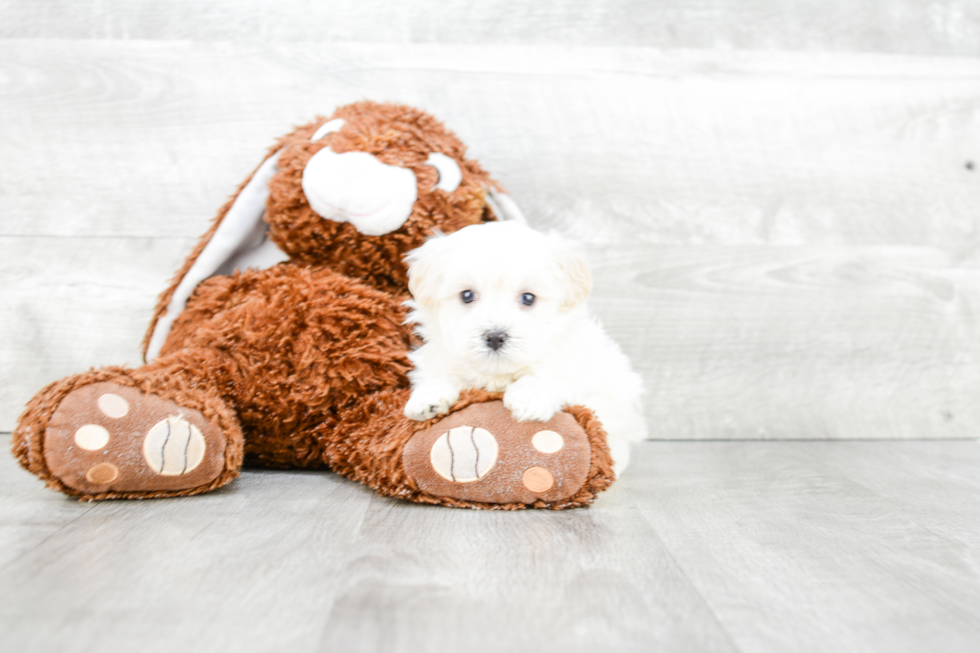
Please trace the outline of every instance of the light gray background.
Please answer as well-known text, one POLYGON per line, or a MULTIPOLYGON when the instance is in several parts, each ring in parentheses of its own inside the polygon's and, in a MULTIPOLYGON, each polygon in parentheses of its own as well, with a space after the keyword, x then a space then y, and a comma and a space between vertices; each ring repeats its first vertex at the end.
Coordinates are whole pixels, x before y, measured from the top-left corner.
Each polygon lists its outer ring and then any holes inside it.
POLYGON ((651 438, 973 438, 980 424, 978 332, 980 209, 980 3, 961 0, 866 2, 530 2, 497 0, 481 2, 132 2, 0 2, 0 289, 0 429, 10 431, 24 402, 44 383, 93 366, 139 362, 138 346, 155 299, 214 213, 278 135, 342 103, 367 98, 415 103, 441 117, 510 191, 537 227, 558 229, 591 245, 598 280, 593 306, 647 379, 651 438))
POLYGON ((191 499, 80 505, 53 493, 0 455, 0 649, 7 651, 215 650, 262 651, 975 651, 980 649, 980 446, 980 1, 867 0, 468 1, 0 0, 0 432, 9 432, 24 402, 45 383, 92 366, 138 362, 138 346, 156 298, 215 212, 278 135, 340 104, 363 98, 408 102, 430 110, 456 131, 541 229, 555 228, 589 244, 597 281, 593 306, 647 379, 651 441, 638 448, 632 470, 589 510, 499 514, 414 506, 384 499, 329 473, 251 472, 221 491, 191 499))

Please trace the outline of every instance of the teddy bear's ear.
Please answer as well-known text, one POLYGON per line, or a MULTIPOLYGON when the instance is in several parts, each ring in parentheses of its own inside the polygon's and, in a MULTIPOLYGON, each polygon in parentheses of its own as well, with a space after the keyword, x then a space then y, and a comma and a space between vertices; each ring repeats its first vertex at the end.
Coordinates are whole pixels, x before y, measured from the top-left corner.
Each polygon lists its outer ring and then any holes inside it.
POLYGON ((277 171, 278 151, 263 162, 246 185, 242 188, 216 228, 207 235, 198 246, 199 251, 191 266, 176 284, 164 311, 152 325, 144 357, 148 362, 158 355, 176 319, 184 309, 190 296, 202 281, 216 275, 230 274, 236 269, 265 269, 289 258, 267 238, 268 225, 263 219, 271 179, 277 171))
POLYGON ((497 221, 514 221, 528 227, 527 221, 520 209, 507 194, 496 190, 491 186, 484 186, 485 192, 485 196, 487 204, 497 221))
POLYGON ((439 289, 443 281, 442 276, 436 272, 443 267, 441 263, 448 252, 445 235, 438 233, 426 241, 422 246, 411 251, 405 256, 405 260, 408 265, 408 287, 415 301, 422 307, 430 307, 438 300, 439 289))

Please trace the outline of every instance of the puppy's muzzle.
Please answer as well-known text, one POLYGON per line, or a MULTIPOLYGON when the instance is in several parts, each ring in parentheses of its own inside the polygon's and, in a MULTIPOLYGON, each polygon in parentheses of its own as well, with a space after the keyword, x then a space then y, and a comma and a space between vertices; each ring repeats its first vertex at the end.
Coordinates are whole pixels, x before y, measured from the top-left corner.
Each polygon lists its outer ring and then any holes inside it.
POLYGON ((508 334, 505 331, 499 330, 489 331, 484 334, 484 339, 488 347, 494 351, 499 350, 505 343, 508 338, 508 334))

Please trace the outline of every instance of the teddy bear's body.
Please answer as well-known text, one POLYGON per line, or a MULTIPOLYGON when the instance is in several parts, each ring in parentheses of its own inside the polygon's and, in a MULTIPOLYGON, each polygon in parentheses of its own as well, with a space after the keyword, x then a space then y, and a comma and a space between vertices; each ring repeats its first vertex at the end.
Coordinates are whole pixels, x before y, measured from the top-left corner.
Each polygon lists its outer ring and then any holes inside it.
POLYGON ((386 494, 424 502, 481 507, 566 507, 588 503, 613 480, 602 428, 585 408, 571 408, 544 424, 517 424, 501 409, 499 397, 482 392, 467 392, 445 418, 420 424, 404 418, 413 337, 402 302, 408 298, 404 255, 438 230, 446 233, 493 218, 485 195, 493 183, 475 162, 465 159, 462 143, 431 116, 409 107, 362 102, 339 109, 332 117, 299 128, 279 141, 272 155, 221 212, 161 299, 143 347, 149 362, 140 368, 102 368, 55 382, 34 396, 16 430, 12 448, 24 466, 56 488, 84 499, 187 495, 214 489, 234 479, 242 463, 281 468, 329 468, 386 494), (529 446, 531 436, 543 428, 562 434, 566 447, 545 455, 529 446), (262 235, 265 264, 254 269, 238 263, 258 260, 244 243, 262 235), (476 457, 472 479, 460 466, 468 454, 476 457), (258 232, 246 219, 250 210, 263 219, 258 232))
POLYGON ((202 283, 177 322, 160 355, 165 366, 178 359, 185 374, 202 376, 200 383, 211 383, 226 402, 235 407, 242 430, 250 435, 245 441, 246 461, 264 466, 318 468, 326 466, 327 439, 324 434, 334 432, 347 407, 378 392, 407 388, 409 328, 403 324, 405 311, 398 298, 322 267, 286 262, 262 271, 249 270, 229 276, 214 277, 202 283))

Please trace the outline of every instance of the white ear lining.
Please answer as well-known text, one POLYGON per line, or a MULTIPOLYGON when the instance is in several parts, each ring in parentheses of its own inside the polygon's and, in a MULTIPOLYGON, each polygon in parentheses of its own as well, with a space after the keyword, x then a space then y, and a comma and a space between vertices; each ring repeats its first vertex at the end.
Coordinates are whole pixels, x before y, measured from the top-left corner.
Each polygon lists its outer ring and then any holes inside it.
POLYGON ((343 118, 338 118, 326 122, 317 129, 311 138, 311 142, 314 142, 330 133, 335 132, 340 130, 346 122, 343 118))
POLYGON ((176 319, 186 306, 187 300, 201 282, 210 277, 231 272, 235 269, 255 268, 262 269, 288 259, 287 255, 277 248, 266 236, 268 225, 262 220, 269 191, 269 183, 277 170, 278 151, 263 162, 247 185, 242 190, 207 244, 190 269, 178 284, 164 314, 158 319, 149 342, 145 359, 149 361, 157 357, 176 319))
POLYGON ((514 221, 528 227, 527 220, 519 208, 507 194, 497 191, 489 186, 485 186, 486 200, 489 207, 498 221, 514 221))

